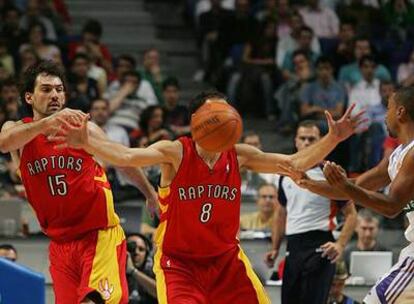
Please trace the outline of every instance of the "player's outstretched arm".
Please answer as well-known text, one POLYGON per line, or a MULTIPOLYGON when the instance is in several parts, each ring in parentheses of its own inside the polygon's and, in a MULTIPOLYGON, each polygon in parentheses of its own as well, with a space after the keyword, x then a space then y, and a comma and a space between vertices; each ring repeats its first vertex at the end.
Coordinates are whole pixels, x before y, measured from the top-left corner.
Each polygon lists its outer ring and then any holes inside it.
POLYGON ((81 119, 86 115, 80 111, 69 109, 65 109, 46 118, 28 123, 9 121, 3 125, 0 135, 0 151, 5 153, 18 150, 34 138, 40 134, 48 134, 56 132, 59 130, 61 124, 58 119, 60 118, 69 119, 73 119, 74 117, 81 119))
POLYGON ((324 174, 331 186, 335 187, 349 197, 358 204, 371 209, 385 216, 393 218, 399 214, 402 210, 414 197, 414 176, 412 173, 414 169, 414 152, 412 149, 405 158, 397 176, 392 183, 388 195, 386 195, 362 188, 362 187, 349 181, 342 173, 339 166, 333 163, 327 164, 324 169, 324 174))

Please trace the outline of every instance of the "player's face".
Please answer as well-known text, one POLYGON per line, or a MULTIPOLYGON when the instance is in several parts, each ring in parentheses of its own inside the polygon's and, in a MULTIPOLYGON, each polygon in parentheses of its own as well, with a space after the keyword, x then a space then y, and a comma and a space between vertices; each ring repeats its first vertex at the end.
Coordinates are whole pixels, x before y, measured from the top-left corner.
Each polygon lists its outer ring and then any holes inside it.
POLYGON ((64 107, 65 101, 65 92, 64 87, 62 81, 59 77, 51 75, 41 74, 37 76, 33 93, 27 92, 25 93, 26 102, 32 105, 33 109, 34 115, 40 118, 46 117, 51 115, 59 111, 64 107))
POLYGON ((13 262, 15 262, 17 260, 17 256, 15 251, 14 250, 6 249, 0 249, 0 257, 3 257, 13 262))
POLYGON ((367 221, 363 219, 359 219, 357 229, 358 238, 362 243, 366 244, 370 244, 374 241, 376 240, 378 232, 378 222, 374 220, 370 221, 367 221))
POLYGON ((136 243, 136 247, 135 256, 133 260, 135 266, 139 268, 140 267, 144 264, 145 260, 146 252, 146 245, 144 240, 137 236, 133 236, 129 238, 128 241, 132 241, 136 243))
POLYGON ((257 202, 259 210, 261 213, 265 213, 269 214, 274 212, 274 209, 277 203, 277 195, 276 191, 274 187, 268 186, 264 186, 260 188, 258 195, 258 200, 257 202))
POLYGON ((297 151, 300 151, 309 146, 317 142, 320 138, 320 132, 318 128, 314 126, 310 127, 299 127, 296 134, 295 140, 295 144, 297 151))
POLYGON ((397 136, 397 120, 396 116, 397 106, 395 100, 395 94, 393 94, 389 97, 387 105, 387 109, 386 116, 385 120, 388 132, 390 136, 396 138, 397 136))

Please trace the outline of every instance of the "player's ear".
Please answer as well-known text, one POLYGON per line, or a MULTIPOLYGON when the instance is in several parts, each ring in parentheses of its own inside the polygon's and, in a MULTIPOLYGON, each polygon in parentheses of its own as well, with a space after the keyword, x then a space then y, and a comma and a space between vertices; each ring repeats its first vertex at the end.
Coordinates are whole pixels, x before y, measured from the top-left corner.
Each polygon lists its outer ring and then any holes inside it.
POLYGON ((24 96, 25 98, 26 103, 30 104, 31 106, 33 103, 33 94, 29 92, 26 92, 24 96))

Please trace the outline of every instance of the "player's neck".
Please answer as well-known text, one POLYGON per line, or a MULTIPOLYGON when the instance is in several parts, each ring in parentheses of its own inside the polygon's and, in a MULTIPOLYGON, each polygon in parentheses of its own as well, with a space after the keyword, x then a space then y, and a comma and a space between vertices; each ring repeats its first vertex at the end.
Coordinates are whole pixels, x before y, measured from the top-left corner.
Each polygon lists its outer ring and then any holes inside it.
POLYGON ((205 150, 197 144, 196 145, 196 150, 198 154, 207 165, 211 168, 212 168, 219 158, 220 157, 220 153, 209 152, 205 150))
POLYGON ((33 119, 34 121, 43 119, 47 117, 47 116, 41 114, 37 112, 33 111, 33 119))
POLYGON ((414 139, 414 123, 408 123, 403 129, 402 127, 398 135, 398 139, 400 142, 400 143, 405 145, 411 143, 414 139))

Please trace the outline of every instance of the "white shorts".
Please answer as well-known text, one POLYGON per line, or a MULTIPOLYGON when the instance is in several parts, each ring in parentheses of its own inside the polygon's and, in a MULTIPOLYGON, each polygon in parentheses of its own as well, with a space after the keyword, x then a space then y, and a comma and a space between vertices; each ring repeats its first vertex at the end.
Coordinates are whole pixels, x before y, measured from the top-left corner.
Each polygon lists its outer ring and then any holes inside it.
POLYGON ((364 304, 408 304, 414 303, 414 258, 413 251, 414 245, 410 244, 409 246, 402 250, 400 257, 399 262, 392 267, 389 272, 382 277, 370 291, 364 299, 364 304))

